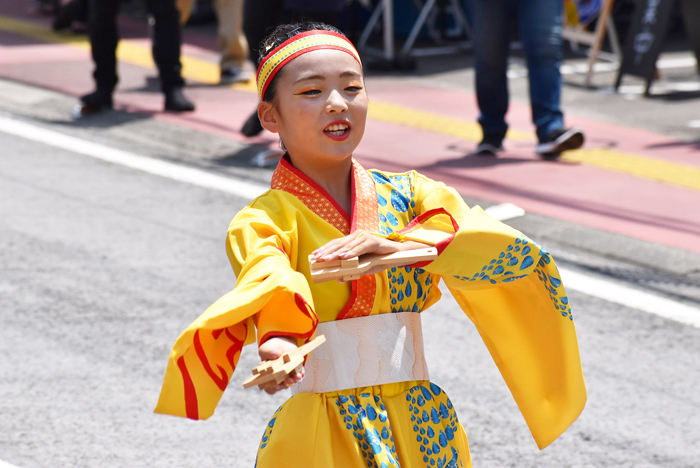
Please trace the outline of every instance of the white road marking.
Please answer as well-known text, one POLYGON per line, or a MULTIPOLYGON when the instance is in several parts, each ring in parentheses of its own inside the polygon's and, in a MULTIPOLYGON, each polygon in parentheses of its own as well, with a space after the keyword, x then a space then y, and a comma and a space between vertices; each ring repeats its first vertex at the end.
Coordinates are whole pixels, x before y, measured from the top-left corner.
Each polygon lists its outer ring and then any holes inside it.
POLYGON ((15 466, 1 460, 0 461, 0 468, 19 468, 15 466))
MULTIPOLYGON (((23 138, 95 158, 175 180, 207 188, 221 191, 249 199, 255 198, 266 191, 268 187, 258 184, 233 179, 116 149, 16 120, 0 116, 0 131, 23 138)), ((609 301, 674 320, 678 322, 700 328, 700 310, 678 302, 587 275, 565 269, 559 269, 566 288, 609 301)), ((524 214, 524 210, 512 204, 502 204, 489 208, 497 219, 504 220, 524 214)), ((10 465, 5 467, 0 460, 0 468, 16 468, 10 465)))
POLYGON ((672 300, 632 288, 563 268, 559 268, 562 280, 566 289, 574 290, 615 303, 653 314, 685 324, 700 328, 700 309, 695 308, 672 300))
MULTIPOLYGON (((654 95, 667 94, 678 92, 692 92, 700 90, 700 82, 694 81, 688 81, 684 82, 658 82, 652 85, 652 90, 654 95)), ((622 85, 618 88, 617 92, 621 94, 635 94, 642 95, 646 90, 646 85, 622 85)), ((615 93, 614 88, 602 88, 601 91, 606 92, 615 93)))
POLYGON ((270 187, 252 182, 237 180, 169 162, 139 155, 85 140, 24 122, 0 116, 0 131, 9 134, 69 151, 156 175, 202 187, 221 191, 242 197, 252 199, 267 191, 270 187))
POLYGON ((691 56, 686 57, 668 58, 662 58, 656 62, 656 67, 660 69, 687 68, 696 67, 698 63, 695 57, 691 56))
POLYGON ((526 214, 525 210, 511 203, 502 203, 504 204, 494 205, 485 209, 485 212, 494 218, 500 221, 503 221, 523 216, 526 214))
POLYGON ((64 98, 66 95, 57 92, 41 88, 26 85, 19 83, 6 80, 0 80, 0 91, 3 101, 8 101, 15 104, 29 106, 36 105, 48 100, 55 99, 64 98))
MULTIPOLYGON (((656 62, 656 67, 660 69, 692 68, 697 66, 697 60, 693 57, 678 57, 676 58, 662 58, 656 62)), ((524 78, 528 76, 528 70, 524 59, 516 58, 511 58, 510 62, 511 66, 507 72, 508 78, 524 78)), ((586 61, 585 63, 565 63, 560 66, 560 73, 563 75, 577 75, 587 73, 589 65, 586 61)), ((594 72, 609 72, 616 71, 619 67, 619 63, 613 62, 596 62, 593 67, 594 72)))

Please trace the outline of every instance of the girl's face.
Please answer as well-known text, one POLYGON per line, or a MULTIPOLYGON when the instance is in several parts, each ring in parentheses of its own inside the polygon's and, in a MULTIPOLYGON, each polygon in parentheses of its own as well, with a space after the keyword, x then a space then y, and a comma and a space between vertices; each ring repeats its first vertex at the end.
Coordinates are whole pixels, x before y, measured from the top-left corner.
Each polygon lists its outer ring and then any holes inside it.
POLYGON ((272 103, 262 102, 259 108, 259 116, 264 127, 280 136, 294 161, 300 158, 305 162, 324 165, 349 158, 361 140, 364 133, 368 104, 361 67, 353 57, 342 51, 323 49, 304 54, 285 65, 277 79, 276 95, 272 103))

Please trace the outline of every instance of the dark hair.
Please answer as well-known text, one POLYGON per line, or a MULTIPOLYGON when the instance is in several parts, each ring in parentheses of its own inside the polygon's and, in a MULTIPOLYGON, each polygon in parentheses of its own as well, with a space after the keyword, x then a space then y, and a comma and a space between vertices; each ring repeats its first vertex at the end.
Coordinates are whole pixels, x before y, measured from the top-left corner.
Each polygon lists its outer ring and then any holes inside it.
MULTIPOLYGON (((307 21, 309 22, 303 22, 280 25, 260 43, 259 52, 258 65, 276 48, 288 40, 299 34, 309 31, 316 30, 324 30, 334 32, 345 36, 341 31, 334 27, 321 22, 307 21)), ((282 71, 281 69, 272 79, 269 83, 264 95, 262 96, 262 100, 266 101, 270 101, 274 99, 276 91, 276 82, 282 71)))

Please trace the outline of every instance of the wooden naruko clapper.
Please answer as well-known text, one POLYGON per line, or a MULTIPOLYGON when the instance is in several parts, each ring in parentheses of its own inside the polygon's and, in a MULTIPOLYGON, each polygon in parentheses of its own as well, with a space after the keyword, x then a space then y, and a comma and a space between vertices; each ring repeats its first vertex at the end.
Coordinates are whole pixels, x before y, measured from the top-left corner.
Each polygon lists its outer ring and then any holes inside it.
POLYGON ((300 372, 306 355, 322 344, 326 341, 324 336, 320 335, 295 350, 285 354, 274 360, 261 362, 258 366, 253 369, 253 376, 242 384, 245 389, 258 385, 261 389, 268 386, 279 385, 288 375, 294 371, 300 372))
POLYGON ((315 283, 341 279, 345 281, 357 280, 367 271, 375 266, 381 265, 387 268, 410 265, 415 263, 434 260, 438 258, 438 250, 434 247, 398 252, 390 254, 368 254, 343 260, 327 261, 315 261, 312 256, 309 256, 311 277, 315 283))

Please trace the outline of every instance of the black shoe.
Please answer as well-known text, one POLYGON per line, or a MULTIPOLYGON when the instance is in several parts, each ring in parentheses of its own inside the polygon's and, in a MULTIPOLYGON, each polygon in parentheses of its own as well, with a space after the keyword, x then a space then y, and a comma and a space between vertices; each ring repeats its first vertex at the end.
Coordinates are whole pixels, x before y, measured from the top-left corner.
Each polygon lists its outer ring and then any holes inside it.
POLYGON ((550 133, 545 140, 540 142, 535 149, 536 153, 544 157, 558 157, 564 151, 576 149, 580 148, 584 143, 584 135, 581 129, 577 127, 569 129, 557 129, 550 133))
POLYGON ((263 131, 263 128, 258 117, 257 111, 247 119, 242 128, 241 132, 244 136, 251 137, 255 136, 259 134, 263 131))
POLYGON ((494 156, 504 150, 502 144, 503 136, 499 134, 485 134, 482 140, 477 147, 474 154, 478 155, 487 156, 494 156))
POLYGON ((181 87, 177 87, 164 91, 165 97, 165 103, 164 107, 166 111, 179 112, 190 112, 195 110, 195 105, 186 98, 181 87))
POLYGON ((74 114, 78 117, 84 116, 88 114, 93 114, 105 110, 113 108, 112 92, 97 88, 97 90, 80 98, 81 104, 75 109, 74 114))

